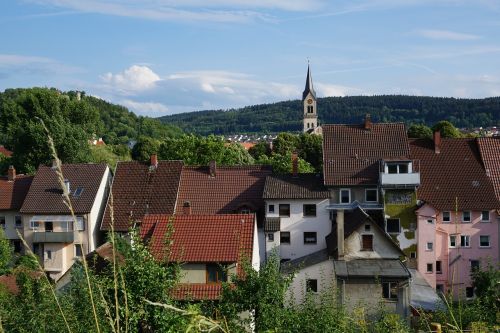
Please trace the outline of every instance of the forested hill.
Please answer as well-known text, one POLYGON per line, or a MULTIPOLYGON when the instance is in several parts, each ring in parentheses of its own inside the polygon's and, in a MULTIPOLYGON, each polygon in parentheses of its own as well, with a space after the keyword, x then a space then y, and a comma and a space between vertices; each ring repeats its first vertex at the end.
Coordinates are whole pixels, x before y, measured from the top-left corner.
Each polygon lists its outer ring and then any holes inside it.
MULTIPOLYGON (((414 96, 390 95, 376 96, 329 97, 318 99, 318 112, 320 123, 359 123, 364 117, 366 113, 370 113, 375 122, 390 122, 399 121, 407 123, 422 123, 431 125, 441 120, 448 120, 458 127, 497 126, 500 122, 500 97, 496 97, 480 99, 464 99, 414 96)), ((297 100, 250 106, 238 109, 203 111, 184 113, 158 118, 163 122, 180 127, 187 132, 192 132, 204 135, 209 134, 260 133, 269 133, 285 131, 300 131, 302 127, 302 102, 297 100)))

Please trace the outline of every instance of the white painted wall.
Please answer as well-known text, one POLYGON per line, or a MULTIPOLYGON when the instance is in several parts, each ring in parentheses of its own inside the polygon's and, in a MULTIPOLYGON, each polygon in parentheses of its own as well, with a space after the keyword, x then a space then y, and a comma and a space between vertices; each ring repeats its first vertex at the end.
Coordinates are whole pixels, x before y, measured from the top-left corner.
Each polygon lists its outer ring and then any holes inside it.
POLYGON ((259 241, 259 233, 257 227, 257 222, 255 217, 254 224, 253 247, 252 248, 252 257, 251 262, 252 266, 255 270, 259 270, 261 261, 259 241))
POLYGON ((279 217, 279 204, 290 204, 290 217, 281 217, 281 231, 289 231, 291 240, 290 244, 280 244, 280 233, 276 232, 274 236, 274 242, 268 242, 266 233, 266 254, 269 254, 275 246, 279 246, 280 257, 283 259, 295 259, 318 251, 326 248, 326 243, 325 238, 331 231, 332 224, 329 218, 329 213, 326 209, 329 203, 329 199, 305 200, 266 200, 266 217, 279 217), (303 204, 316 204, 316 217, 303 217, 303 204), (317 244, 304 244, 304 232, 317 232, 317 244), (275 208, 274 213, 270 213, 268 208, 272 203, 275 208))
POLYGON ((107 196, 109 193, 109 184, 111 179, 111 175, 109 167, 106 167, 105 171, 98 190, 90 213, 87 220, 86 230, 88 234, 88 251, 90 252, 100 245, 99 240, 100 225, 104 210, 107 203, 107 196))
POLYGON ((401 255, 399 251, 383 233, 380 229, 370 222, 364 224, 350 235, 345 241, 344 246, 344 258, 346 261, 356 259, 388 258, 397 259, 401 255), (369 234, 373 235, 373 251, 362 251, 361 248, 363 234, 369 234), (370 231, 365 231, 365 225, 370 224, 370 231))
POLYGON ((306 291, 306 279, 316 279, 318 282, 318 297, 322 293, 332 292, 332 297, 334 297, 335 280, 333 264, 333 260, 325 260, 325 261, 302 269, 296 273, 292 282, 287 292, 287 299, 290 304, 300 304, 304 299, 306 291))
POLYGON ((5 227, 4 231, 6 239, 19 239, 18 235, 17 234, 17 229, 22 235, 23 233, 23 228, 16 228, 15 225, 15 216, 21 216, 20 212, 14 211, 0 211, 0 215, 1 217, 5 217, 5 227))

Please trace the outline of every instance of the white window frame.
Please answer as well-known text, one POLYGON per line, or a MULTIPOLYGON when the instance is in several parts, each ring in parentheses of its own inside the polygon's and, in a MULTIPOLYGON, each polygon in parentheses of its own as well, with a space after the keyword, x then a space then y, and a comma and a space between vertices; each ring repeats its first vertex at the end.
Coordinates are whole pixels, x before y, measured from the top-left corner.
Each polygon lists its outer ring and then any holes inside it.
POLYGON ((460 243, 461 247, 468 248, 472 247, 470 246, 470 242, 471 238, 470 235, 461 235, 460 238, 460 243), (467 244, 468 245, 463 244, 462 241, 463 239, 465 244, 466 242, 467 244))
POLYGON ((50 260, 52 260, 53 256, 52 255, 52 250, 46 250, 44 256, 45 254, 45 261, 50 260))
POLYGON ((449 248, 456 248, 457 246, 457 235, 455 234, 453 235, 449 235, 449 240, 448 238, 449 244, 449 248), (454 240, 454 245, 452 245, 452 236, 454 240))
POLYGON ((82 216, 76 216, 76 230, 79 231, 85 231, 85 218, 82 216))
POLYGON ((342 204, 347 204, 351 203, 351 189, 349 188, 343 188, 339 189, 339 203, 342 204), (342 193, 343 191, 347 191, 348 193, 348 202, 342 202, 342 193))
POLYGON ((274 214, 275 212, 275 205, 273 204, 268 204, 268 213, 270 213, 274 214), (272 206, 272 211, 271 209, 272 206))
POLYGON ((427 242, 426 245, 426 251, 433 251, 433 242, 427 242))
POLYGON ((397 296, 397 290, 396 293, 396 297, 391 297, 391 292, 392 288, 396 287, 396 288, 398 287, 398 283, 394 281, 388 281, 386 282, 382 282, 382 298, 386 300, 390 300, 395 301, 398 299, 397 296), (388 287, 388 297, 385 297, 384 292, 384 285, 387 285, 388 287))
POLYGON ((83 248, 83 244, 75 243, 74 246, 74 257, 77 258, 83 257, 84 253, 83 248), (82 255, 80 256, 77 255, 77 248, 80 248, 81 252, 82 255))
POLYGON ((368 188, 370 189, 365 189, 365 202, 369 203, 378 202, 378 189, 374 188, 368 188), (375 191, 376 195, 376 199, 373 201, 371 201, 367 200, 367 192, 369 191, 375 191))
POLYGON ((31 220, 30 223, 30 229, 33 230, 38 230, 40 226, 40 221, 35 221, 31 220))
POLYGON ((480 235, 479 238, 479 247, 482 248, 490 248, 491 246, 491 239, 490 235, 480 235), (481 245, 481 237, 487 237, 488 241, 488 245, 486 246, 481 245))
POLYGON ((451 211, 443 211, 442 214, 442 222, 445 223, 451 223, 451 211), (449 215, 448 216, 448 218, 449 219, 445 220, 445 214, 449 215))
POLYGON ((274 242, 274 233, 270 232, 272 233, 267 233, 267 241, 270 242, 274 242))
POLYGON ((426 273, 434 273, 434 264, 432 263, 427 263, 426 266, 426 273), (430 266, 431 269, 429 271, 429 264, 430 266))
POLYGON ((485 211, 481 211, 481 222, 490 222, 491 217, 490 216, 491 214, 489 210, 483 210, 485 211), (487 213, 488 219, 484 219, 484 213, 487 213))
POLYGON ((462 222, 465 223, 470 223, 472 220, 472 212, 470 211, 463 211, 462 214, 462 222), (465 219, 465 215, 467 212, 469 216, 468 220, 465 219))

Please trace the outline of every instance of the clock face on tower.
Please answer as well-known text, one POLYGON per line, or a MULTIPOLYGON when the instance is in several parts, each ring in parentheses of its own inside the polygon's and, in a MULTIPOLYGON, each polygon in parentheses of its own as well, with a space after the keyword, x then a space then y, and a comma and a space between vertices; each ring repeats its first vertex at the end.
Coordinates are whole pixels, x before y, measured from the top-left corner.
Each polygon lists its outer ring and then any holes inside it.
POLYGON ((308 104, 312 104, 313 102, 313 101, 310 97, 307 101, 308 104))

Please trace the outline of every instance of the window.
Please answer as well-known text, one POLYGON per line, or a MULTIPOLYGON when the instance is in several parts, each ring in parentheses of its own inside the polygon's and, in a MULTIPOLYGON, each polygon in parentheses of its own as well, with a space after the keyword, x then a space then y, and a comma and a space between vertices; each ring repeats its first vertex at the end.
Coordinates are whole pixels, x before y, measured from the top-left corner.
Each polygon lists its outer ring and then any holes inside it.
POLYGON ((439 295, 444 293, 444 285, 442 284, 437 284, 436 286, 436 290, 438 294, 439 295))
POLYGON ((340 193, 339 197, 340 203, 349 203, 351 202, 350 195, 350 189, 340 189, 340 193))
POLYGON ((397 174, 398 172, 397 164, 388 164, 388 173, 391 174, 397 174))
POLYGON ((81 187, 77 187, 73 194, 74 197, 80 197, 83 191, 83 188, 81 187))
POLYGON ((268 233, 268 238, 267 236, 268 240, 268 241, 273 242, 274 240, 274 233, 268 233))
POLYGON ((51 250, 47 250, 45 253, 45 260, 51 260, 52 258, 52 252, 51 250))
POLYGON ((364 230, 366 231, 370 231, 371 229, 371 225, 370 224, 366 224, 364 230))
POLYGON ((488 235, 480 235, 480 247, 490 247, 490 236, 488 235))
POLYGON ((82 257, 82 245, 80 244, 75 244, 75 257, 82 257))
POLYGON ((488 211, 482 211, 481 214, 481 221, 486 222, 486 221, 490 221, 490 212, 488 211))
POLYGON ((470 247, 470 236, 468 235, 461 235, 461 247, 470 247))
POLYGON ((449 238, 449 247, 451 248, 455 248, 456 246, 456 235, 450 235, 449 238))
POLYGON ((38 230, 40 225, 40 222, 38 221, 30 221, 30 228, 33 230, 38 230))
POLYGON ((429 224, 433 224, 434 222, 434 220, 432 219, 427 219, 427 223, 429 224))
POLYGON ((362 243, 361 250, 364 251, 373 251, 373 235, 362 235, 362 243))
POLYGON ((398 219, 387 219, 387 233, 400 233, 400 220, 398 219))
POLYGON ((307 106, 307 112, 309 113, 313 113, 313 106, 307 106))
POLYGON ((410 259, 416 259, 417 257, 417 253, 415 251, 411 251, 413 252, 410 252, 410 259))
POLYGON ((431 263, 427 263, 426 268, 426 272, 428 273, 432 273, 433 271, 433 264, 431 263))
POLYGON ((480 268, 480 261, 478 260, 472 260, 470 261, 471 271, 479 270, 480 268))
POLYGON ((404 174, 408 173, 409 167, 408 163, 388 163, 387 166, 387 172, 390 174, 404 174))
POLYGON ((366 189, 365 192, 365 201, 368 202, 377 202, 378 200, 378 193, 377 189, 366 189))
POLYGON ((279 204, 279 216, 285 217, 289 217, 290 215, 290 204, 279 204))
POLYGON ((53 230, 53 222, 51 221, 46 221, 45 224, 45 232, 52 232, 53 230))
POLYGON ((304 204, 303 207, 303 215, 306 217, 315 217, 316 215, 316 204, 304 204))
POLYGON ((427 242, 426 245, 426 251, 432 251, 433 249, 433 242, 427 242))
POLYGON ((268 212, 270 213, 274 213, 275 211, 275 206, 274 204, 270 204, 269 206, 268 204, 268 212))
POLYGON ((442 274, 442 262, 440 261, 436 261, 436 273, 441 274, 442 274))
POLYGON ((220 265, 211 263, 206 265, 206 282, 209 283, 215 283, 226 282, 227 280, 227 275, 225 269, 225 268, 220 265))
POLYGON ((306 279, 306 291, 309 292, 318 292, 318 283, 317 279, 306 279))
POLYGON ((469 298, 473 298, 474 296, 474 288, 472 287, 466 287, 466 297, 469 298))
POLYGON ((280 232, 280 243, 283 244, 290 244, 290 232, 280 232))
POLYGON ((76 223, 77 229, 78 231, 82 231, 85 230, 85 222, 83 217, 81 216, 77 216, 76 219, 76 223))
POLYGON ((470 222, 471 220, 471 212, 469 211, 463 211, 462 214, 462 221, 465 222, 470 222))
POLYGON ((40 249, 40 244, 38 243, 33 243, 33 253, 37 255, 39 255, 40 249))
POLYGON ((6 225, 6 220, 5 216, 0 216, 0 228, 5 229, 6 225))
POLYGON ((315 232, 304 232, 304 244, 316 244, 317 242, 317 233, 315 232))
POLYGON ((15 227, 18 228, 22 228, 22 217, 20 216, 15 216, 15 227))
POLYGON ((387 299, 396 300, 397 298, 397 282, 383 282, 382 285, 383 298, 387 299))
POLYGON ((446 211, 442 212, 442 221, 445 222, 450 222, 451 220, 451 215, 450 211, 446 211))
POLYGON ((405 173, 404 174, 408 173, 408 164, 400 164, 398 165, 399 169, 399 173, 401 174, 405 173))
POLYGON ((20 253, 22 249, 21 242, 20 240, 13 240, 12 243, 13 241, 14 252, 16 253, 20 253))

